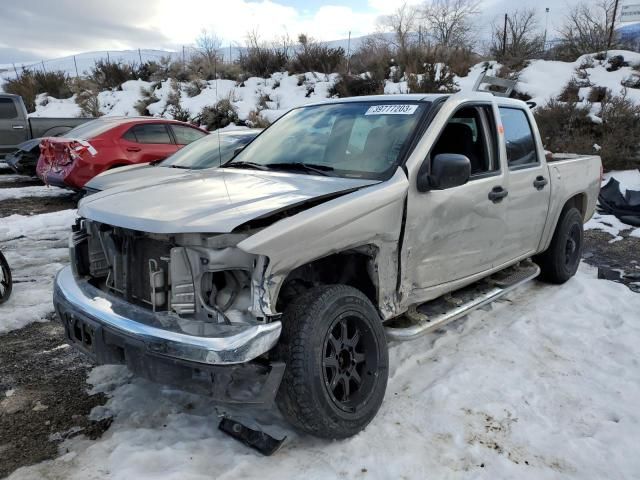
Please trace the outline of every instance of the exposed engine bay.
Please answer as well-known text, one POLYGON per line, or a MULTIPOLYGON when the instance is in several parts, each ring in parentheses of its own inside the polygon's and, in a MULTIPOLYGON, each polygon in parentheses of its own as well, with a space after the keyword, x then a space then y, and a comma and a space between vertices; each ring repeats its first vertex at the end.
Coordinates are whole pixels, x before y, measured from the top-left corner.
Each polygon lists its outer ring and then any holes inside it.
POLYGON ((74 266, 78 275, 88 277, 91 284, 106 292, 153 311, 177 315, 182 329, 187 333, 195 335, 206 335, 206 324, 245 324, 261 321, 260 313, 252 310, 252 276, 259 258, 236 247, 237 243, 246 238, 249 234, 177 234, 173 235, 151 234, 81 219, 75 225, 72 240, 75 252, 74 266))

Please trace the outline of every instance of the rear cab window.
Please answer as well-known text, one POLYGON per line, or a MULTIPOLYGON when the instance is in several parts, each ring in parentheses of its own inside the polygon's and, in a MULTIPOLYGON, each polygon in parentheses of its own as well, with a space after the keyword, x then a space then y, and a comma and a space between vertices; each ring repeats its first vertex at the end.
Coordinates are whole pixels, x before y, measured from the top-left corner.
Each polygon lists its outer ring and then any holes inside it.
POLYGON ((510 169, 517 169, 537 166, 539 163, 533 131, 526 112, 522 109, 509 107, 499 107, 504 133, 508 165, 510 169))
POLYGON ((124 134, 122 138, 135 143, 146 144, 171 144, 173 143, 165 124, 154 124, 150 123, 148 124, 141 124, 133 126, 124 134))
POLYGON ((14 119, 18 117, 18 112, 16 108, 15 104, 13 100, 9 98, 0 98, 0 119, 14 119))

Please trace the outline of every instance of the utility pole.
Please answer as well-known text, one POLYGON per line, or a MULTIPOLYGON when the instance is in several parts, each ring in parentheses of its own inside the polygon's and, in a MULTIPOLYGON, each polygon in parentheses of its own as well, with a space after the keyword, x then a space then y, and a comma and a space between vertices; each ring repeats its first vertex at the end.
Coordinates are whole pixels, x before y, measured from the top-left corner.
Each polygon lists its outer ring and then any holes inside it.
POLYGON ((110 62, 109 52, 108 51, 106 52, 107 56, 107 63, 111 63, 110 62))
POLYGON ((142 61, 141 52, 140 48, 138 48, 139 58, 139 59, 141 66, 143 62, 142 61))
POLYGON ((16 76, 19 80, 19 75, 17 69, 15 65, 15 63, 11 64, 13 65, 14 70, 16 74, 16 76))
POLYGON ((614 6, 613 15, 611 22, 611 25, 608 38, 607 47, 608 51, 611 47, 615 24, 617 13, 618 8, 619 0, 615 0, 614 6))
POLYGON ((503 56, 506 55, 507 37, 507 29, 508 15, 509 14, 505 13, 504 20, 503 39, 503 45, 502 52, 503 56))
POLYGON ((46 74, 46 70, 43 59, 41 62, 44 74, 45 72, 46 74))
POLYGON ((229 49, 229 62, 230 64, 233 63, 232 52, 232 46, 230 42, 229 49))
POLYGON ((347 74, 350 74, 350 45, 351 35, 351 31, 349 31, 348 34, 347 56, 347 74))
POLYGON ((546 7, 545 12, 546 12, 545 23, 544 35, 543 46, 543 51, 546 51, 547 36, 548 28, 549 11, 550 11, 549 7, 546 7))
POLYGON ((73 57, 75 70, 76 72, 76 78, 78 78, 79 77, 77 65, 75 54, 73 57))
POLYGON ((182 49, 182 57, 183 71, 185 68, 185 47, 183 44, 182 49))

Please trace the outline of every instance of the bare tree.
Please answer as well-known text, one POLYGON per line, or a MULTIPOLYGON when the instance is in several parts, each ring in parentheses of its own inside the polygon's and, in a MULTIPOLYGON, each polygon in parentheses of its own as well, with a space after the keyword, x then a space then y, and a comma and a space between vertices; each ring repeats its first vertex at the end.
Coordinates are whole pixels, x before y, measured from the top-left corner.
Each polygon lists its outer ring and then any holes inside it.
MULTIPOLYGON (((583 54, 597 52, 607 49, 608 40, 614 12, 615 0, 601 0, 595 4, 583 2, 576 5, 571 9, 559 31, 563 45, 570 55, 577 57, 583 54)), ((619 45, 619 39, 614 33, 612 45, 615 46, 619 45)))
POLYGON ((221 40, 213 33, 203 29, 200 34, 196 39, 196 47, 199 57, 202 61, 206 70, 210 74, 214 73, 217 64, 221 59, 219 55, 219 50, 221 46, 221 40))
POLYGON ((423 6, 423 16, 427 26, 436 44, 447 48, 454 47, 471 48, 475 40, 475 30, 473 22, 473 17, 479 13, 479 0, 432 0, 423 6))
POLYGON ((500 22, 494 22, 492 25, 492 37, 491 54, 500 61, 514 67, 520 66, 528 59, 534 58, 544 52, 544 37, 539 31, 534 9, 525 9, 523 10, 516 10, 507 15, 507 20, 506 37, 504 34, 504 25, 500 22))
POLYGON ((419 11, 416 6, 409 5, 405 2, 391 14, 383 16, 378 19, 378 26, 380 30, 393 33, 393 37, 390 42, 393 47, 398 51, 399 55, 405 55, 414 41, 414 36, 419 24, 419 11))

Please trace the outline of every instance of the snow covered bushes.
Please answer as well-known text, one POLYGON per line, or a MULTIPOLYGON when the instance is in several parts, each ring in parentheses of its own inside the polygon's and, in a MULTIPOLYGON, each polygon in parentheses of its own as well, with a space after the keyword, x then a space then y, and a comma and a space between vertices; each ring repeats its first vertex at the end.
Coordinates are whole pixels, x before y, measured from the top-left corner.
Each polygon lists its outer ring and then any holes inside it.
POLYGON ((338 81, 333 86, 329 91, 329 96, 346 97, 367 95, 382 94, 384 90, 384 80, 380 80, 367 75, 357 76, 359 75, 345 75, 340 77, 338 81))
POLYGON ((447 65, 442 63, 425 63, 421 72, 417 75, 409 75, 408 85, 410 93, 453 93, 459 90, 455 80, 455 75, 447 65))
POLYGON ((198 119, 198 123, 205 126, 207 130, 211 131, 219 128, 223 128, 233 123, 237 124, 239 121, 236 109, 231 102, 230 99, 222 99, 214 105, 204 107, 201 112, 198 119))
POLYGON ((621 170, 637 168, 640 158, 640 107, 623 95, 614 95, 607 90, 598 104, 587 100, 579 102, 571 97, 564 101, 553 99, 546 104, 536 109, 535 114, 545 148, 555 152, 567 152, 589 154, 600 154, 605 170, 621 170))

